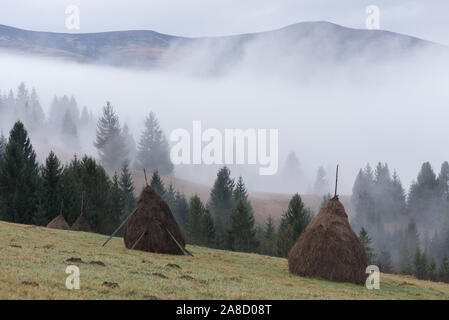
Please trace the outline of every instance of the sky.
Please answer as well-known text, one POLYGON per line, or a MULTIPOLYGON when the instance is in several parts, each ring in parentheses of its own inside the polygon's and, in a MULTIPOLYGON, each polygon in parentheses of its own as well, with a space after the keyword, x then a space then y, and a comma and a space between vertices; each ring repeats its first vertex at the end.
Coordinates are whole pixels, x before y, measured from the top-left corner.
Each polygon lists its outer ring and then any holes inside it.
POLYGON ((80 10, 80 29, 75 31, 83 33, 131 29, 149 29, 164 33, 183 36, 215 36, 255 32, 275 29, 303 21, 319 21, 324 20, 355 28, 364 28, 367 15, 365 11, 368 5, 377 5, 380 10, 380 28, 386 30, 407 34, 449 45, 449 20, 447 16, 449 9, 449 1, 443 0, 412 1, 408 0, 341 0, 337 1, 309 0, 247 0, 243 1, 229 0, 123 0, 116 1, 103 0, 16 0, 12 1, 2 1, 0 9, 0 23, 21 28, 41 31, 62 32, 76 32, 65 27, 66 16, 65 9, 70 5, 77 5, 80 10))

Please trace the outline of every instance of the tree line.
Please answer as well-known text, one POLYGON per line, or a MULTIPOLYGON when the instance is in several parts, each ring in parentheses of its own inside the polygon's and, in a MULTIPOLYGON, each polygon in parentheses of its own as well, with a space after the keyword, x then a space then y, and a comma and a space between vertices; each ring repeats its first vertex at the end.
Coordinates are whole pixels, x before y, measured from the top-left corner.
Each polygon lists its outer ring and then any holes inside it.
POLYGON ((426 162, 422 166, 415 181, 414 180, 407 194, 396 172, 391 173, 387 164, 378 163, 374 171, 369 164, 364 168, 360 170, 355 181, 351 200, 355 211, 355 216, 351 223, 354 229, 359 231, 359 236, 365 246, 370 262, 379 266, 382 272, 412 274, 421 279, 449 281, 449 267, 448 263, 449 253, 449 162, 443 162, 438 176, 434 171, 430 163, 426 162))

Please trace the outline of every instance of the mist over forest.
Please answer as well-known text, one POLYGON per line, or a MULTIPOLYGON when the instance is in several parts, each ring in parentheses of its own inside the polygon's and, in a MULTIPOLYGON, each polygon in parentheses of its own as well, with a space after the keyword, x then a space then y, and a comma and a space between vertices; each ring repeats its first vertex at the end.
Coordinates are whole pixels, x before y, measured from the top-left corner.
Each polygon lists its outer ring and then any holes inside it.
MULTIPOLYGON (((387 34, 378 35, 389 38, 386 46, 378 39, 360 51, 358 46, 340 48, 341 38, 335 39, 325 31, 319 39, 313 37, 297 46, 288 30, 281 37, 275 33, 276 44, 265 50, 274 40, 270 37, 254 38, 243 47, 239 45, 242 39, 231 37, 224 42, 201 38, 187 44, 174 42, 164 55, 152 69, 111 67, 106 63, 93 65, 33 56, 16 55, 6 52, 0 54, 0 70, 4 76, 0 78, 0 129, 6 137, 15 121, 21 119, 28 130, 41 163, 52 149, 65 163, 71 160, 74 154, 100 157, 94 144, 98 119, 109 101, 118 115, 128 145, 136 145, 142 133, 145 120, 152 111, 167 137, 176 128, 192 129, 192 121, 201 120, 204 129, 246 128, 279 129, 279 172, 273 176, 258 176, 258 165, 230 165, 233 176, 242 175, 250 191, 328 195, 333 190, 335 165, 340 164, 339 194, 350 195, 353 211, 352 223, 356 231, 366 230, 378 262, 397 272, 410 268, 414 252, 421 249, 441 264, 447 252, 446 244, 448 208, 449 154, 446 148, 448 135, 449 61, 445 48, 431 44, 412 46, 387 34), (308 47, 300 60, 296 52, 308 47)), ((177 177, 211 186, 221 166, 179 165, 169 172, 177 177)), ((128 154, 131 164, 137 159, 134 151, 128 154)))

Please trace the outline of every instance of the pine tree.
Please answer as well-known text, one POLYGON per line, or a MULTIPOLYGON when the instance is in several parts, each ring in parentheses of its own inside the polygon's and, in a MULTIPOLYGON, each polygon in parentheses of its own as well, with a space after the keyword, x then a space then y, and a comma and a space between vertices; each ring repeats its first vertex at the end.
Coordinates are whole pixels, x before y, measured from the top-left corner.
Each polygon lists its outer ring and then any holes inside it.
POLYGON ((0 197, 1 209, 0 216, 2 220, 19 223, 28 224, 32 223, 33 217, 37 212, 38 198, 38 193, 40 181, 38 165, 36 161, 36 156, 26 130, 21 122, 17 121, 11 131, 5 154, 0 162, 0 197))
POLYGON ((422 166, 416 182, 414 182, 410 188, 408 199, 408 210, 417 223, 424 227, 433 227, 433 224, 440 223, 440 212, 442 196, 438 180, 429 162, 425 162, 422 166))
POLYGON ((293 190, 298 190, 298 187, 302 188, 305 187, 304 174, 301 168, 300 162, 297 156, 294 151, 290 151, 285 161, 285 164, 281 174, 282 180, 282 184, 287 192, 291 192, 293 190))
POLYGON ((61 135, 63 139, 63 141, 68 145, 66 146, 70 148, 73 150, 79 149, 78 131, 77 127, 74 121, 73 121, 71 112, 68 110, 66 110, 63 120, 62 124, 62 128, 61 135))
POLYGON ((429 267, 428 278, 432 281, 437 281, 436 264, 434 257, 432 257, 431 260, 429 267))
POLYGON ((215 227, 214 222, 209 210, 205 209, 202 221, 202 232, 203 244, 207 246, 210 246, 215 247, 215 235, 216 237, 215 231, 215 227))
POLYGON ((187 234, 187 238, 190 244, 198 245, 202 244, 203 240, 202 227, 203 218, 205 211, 205 209, 199 197, 196 195, 190 199, 190 207, 189 214, 187 218, 187 224, 186 228, 187 234))
POLYGON ((359 233, 359 239, 365 249, 365 252, 368 259, 368 264, 372 264, 374 260, 374 256, 375 257, 373 248, 371 248, 371 244, 372 240, 368 235, 367 231, 362 227, 359 233))
POLYGON ((244 201, 241 198, 232 212, 231 217, 231 222, 229 232, 229 242, 231 250, 239 251, 250 252, 254 251, 255 245, 255 240, 254 219, 249 213, 244 201))
POLYGON ((306 208, 299 194, 295 194, 291 199, 287 211, 283 215, 281 221, 279 229, 278 238, 278 254, 281 256, 286 257, 291 248, 300 235, 305 229, 311 220, 312 218, 312 214, 310 210, 306 208))
POLYGON ((317 174, 314 185, 314 193, 319 195, 323 195, 329 192, 329 183, 326 177, 326 172, 322 165, 320 166, 317 172, 317 174))
POLYGON ((416 248, 415 254, 414 257, 414 275, 419 279, 426 279, 427 277, 427 261, 426 254, 425 252, 421 253, 419 248, 416 248))
POLYGON ((173 171, 173 165, 170 159, 169 152, 169 146, 164 134, 159 125, 159 123, 152 111, 145 121, 145 128, 138 143, 137 154, 138 165, 140 169, 144 168, 151 171, 158 171, 165 175, 171 174, 173 171))
POLYGON ((266 223, 261 242, 261 253, 273 256, 276 252, 276 232, 273 220, 271 216, 269 216, 266 223))
POLYGON ((392 273, 393 269, 392 266, 392 262, 391 255, 387 249, 388 248, 384 248, 380 253, 376 260, 376 264, 379 268, 381 272, 386 273, 392 273))
POLYGON ((449 261, 447 257, 445 255, 442 259, 438 273, 439 280, 446 283, 449 283, 449 261))
POLYGON ((41 172, 42 179, 41 202, 41 207, 46 216, 38 218, 41 222, 45 220, 47 222, 40 225, 45 225, 58 215, 60 211, 60 204, 62 200, 60 192, 60 181, 63 170, 63 168, 60 161, 52 150, 46 160, 45 166, 42 167, 41 172))
POLYGON ((112 179, 110 196, 111 206, 111 212, 108 216, 108 225, 110 225, 110 230, 114 230, 114 227, 118 225, 122 218, 124 210, 124 195, 120 187, 119 178, 117 172, 115 172, 112 179))
POLYGON ((407 245, 407 241, 404 241, 403 244, 401 251, 400 259, 400 263, 399 270, 400 268, 400 273, 405 274, 411 274, 411 255, 409 249, 407 245))
POLYGON ((181 230, 185 230, 186 228, 187 219, 189 212, 189 205, 184 195, 178 192, 176 192, 176 197, 175 195, 176 203, 176 208, 175 210, 177 219, 178 219, 181 229, 181 230))
POLYGON ((129 166, 126 160, 123 164, 120 176, 119 183, 120 190, 122 194, 123 198, 122 211, 121 218, 123 218, 129 214, 133 211, 136 205, 136 199, 134 193, 135 189, 133 183, 131 174, 129 170, 129 166))
POLYGON ((0 161, 4 154, 5 154, 6 150, 7 141, 2 131, 0 134, 0 161))
POLYGON ((248 211, 251 216, 253 216, 253 209, 250 202, 248 198, 248 193, 244 184, 242 176, 239 176, 237 182, 233 191, 233 198, 236 205, 239 200, 242 200, 247 208, 248 211))
POLYGON ((151 180, 150 185, 161 198, 165 200, 166 192, 164 184, 160 176, 159 175, 158 171, 154 171, 151 180))
POLYGON ((234 181, 230 177, 230 170, 225 166, 218 171, 216 180, 211 191, 208 207, 214 220, 217 233, 219 247, 225 246, 226 232, 230 225, 230 218, 231 212, 234 206, 233 194, 234 186, 234 181))
POLYGON ((103 109, 103 115, 99 120, 97 126, 96 139, 94 146, 98 149, 102 162, 110 169, 119 169, 120 167, 127 158, 128 151, 126 145, 125 140, 122 134, 121 128, 118 116, 115 112, 111 104, 108 101, 106 105, 103 109))

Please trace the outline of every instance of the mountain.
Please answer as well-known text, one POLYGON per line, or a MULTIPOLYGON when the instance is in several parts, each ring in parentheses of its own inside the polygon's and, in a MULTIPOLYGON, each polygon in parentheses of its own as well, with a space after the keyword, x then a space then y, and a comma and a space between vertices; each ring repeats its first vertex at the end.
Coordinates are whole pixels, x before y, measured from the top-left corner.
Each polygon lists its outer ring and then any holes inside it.
MULTIPOLYGON (((217 72, 239 64, 263 66, 275 62, 275 68, 282 67, 283 61, 294 61, 303 67, 308 65, 311 60, 323 63, 343 62, 355 59, 362 59, 369 62, 390 59, 400 58, 416 49, 429 48, 443 48, 443 46, 409 36, 386 31, 353 29, 326 22, 303 22, 272 31, 221 37, 197 38, 180 37, 142 30, 76 34, 29 31, 0 25, 0 49, 16 53, 36 55, 86 63, 96 63, 120 66, 145 68, 183 66, 187 65, 198 72, 217 72)), ((290 71, 291 62, 285 68, 290 71)))

